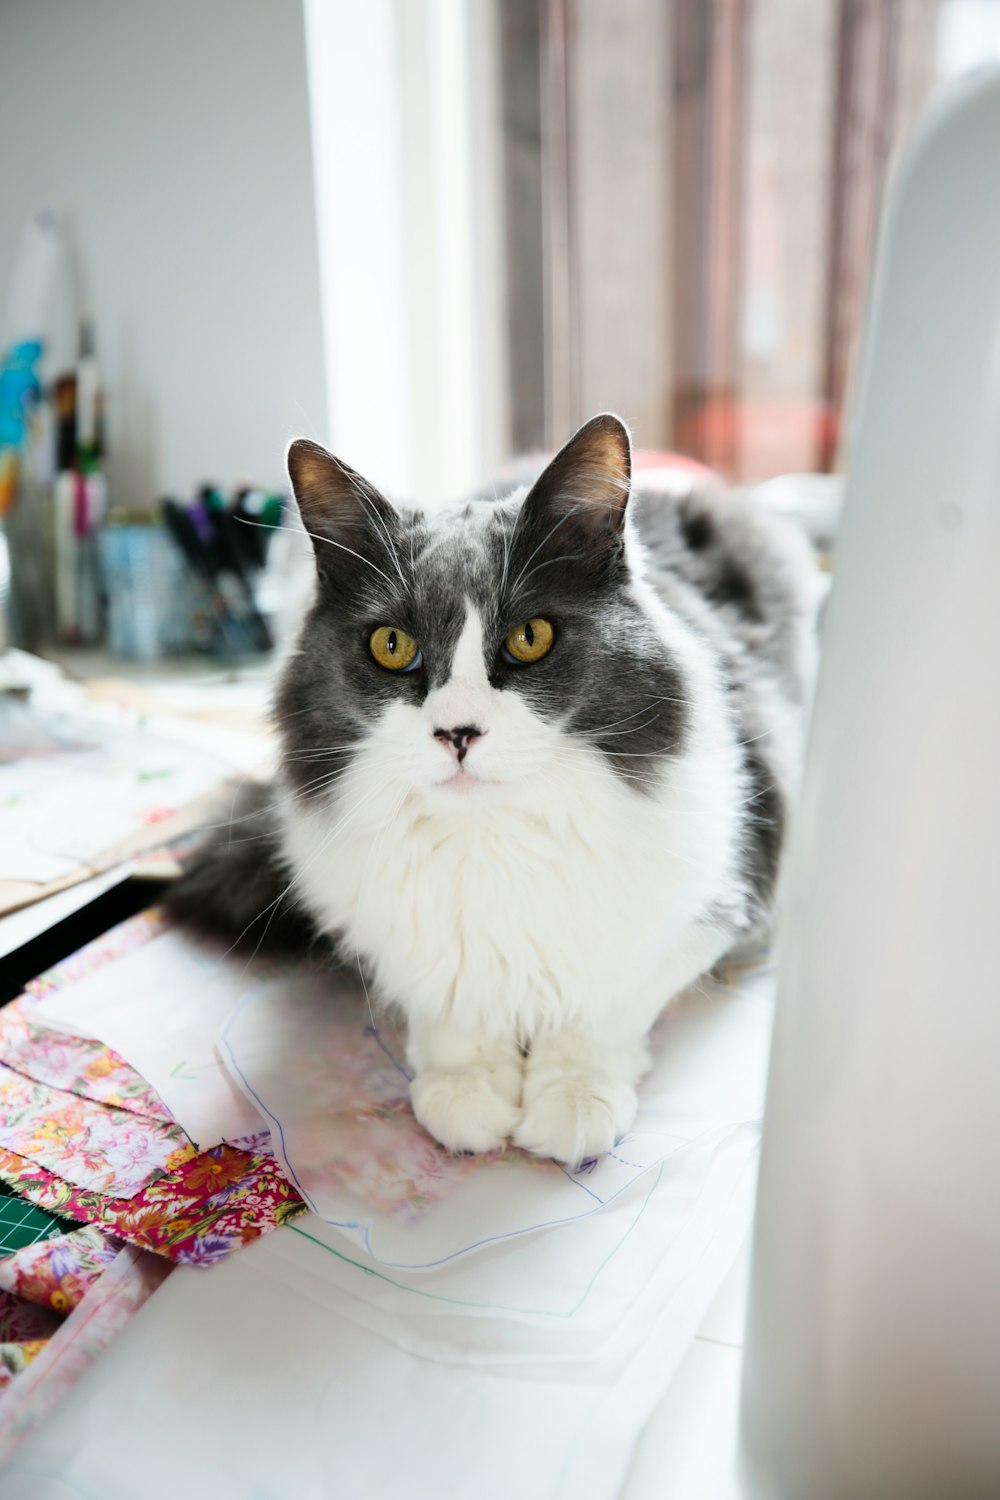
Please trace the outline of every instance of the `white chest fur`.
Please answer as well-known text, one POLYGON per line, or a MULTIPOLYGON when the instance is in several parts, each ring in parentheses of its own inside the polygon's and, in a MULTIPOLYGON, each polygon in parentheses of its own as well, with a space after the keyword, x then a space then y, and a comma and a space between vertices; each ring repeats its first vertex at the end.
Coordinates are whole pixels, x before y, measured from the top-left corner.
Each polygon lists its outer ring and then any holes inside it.
POLYGON ((727 746, 717 743, 717 751, 682 757, 666 771, 656 796, 640 794, 621 782, 596 751, 582 749, 517 787, 475 788, 453 806, 361 766, 347 778, 336 798, 307 810, 289 797, 284 806, 284 846, 300 898, 325 930, 340 936, 345 955, 359 954, 383 998, 396 1003, 413 1019, 448 1018, 486 1033, 515 1035, 523 1041, 569 1022, 598 1022, 617 1008, 643 1002, 652 988, 664 1004, 672 994, 671 960, 726 886, 733 866, 738 775, 727 746))

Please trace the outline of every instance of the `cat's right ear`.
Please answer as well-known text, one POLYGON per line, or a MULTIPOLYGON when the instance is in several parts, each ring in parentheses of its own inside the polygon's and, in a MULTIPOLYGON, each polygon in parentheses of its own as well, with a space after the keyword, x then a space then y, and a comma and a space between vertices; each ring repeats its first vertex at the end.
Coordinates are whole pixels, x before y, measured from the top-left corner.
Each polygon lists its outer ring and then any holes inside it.
POLYGON ((319 573, 343 586, 350 581, 360 584, 370 569, 388 578, 394 553, 391 541, 400 521, 393 505, 359 474, 315 442, 299 438, 290 443, 286 457, 288 474, 306 533, 311 537, 319 573))

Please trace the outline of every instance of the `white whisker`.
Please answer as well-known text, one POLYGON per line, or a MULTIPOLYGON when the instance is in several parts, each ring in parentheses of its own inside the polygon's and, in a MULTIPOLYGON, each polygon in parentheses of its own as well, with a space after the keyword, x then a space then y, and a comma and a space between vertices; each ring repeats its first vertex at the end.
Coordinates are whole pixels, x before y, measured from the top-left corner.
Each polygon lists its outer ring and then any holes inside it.
POLYGON ((516 592, 521 580, 531 563, 538 554, 547 544, 558 529, 574 516, 580 512, 582 506, 571 506, 560 517, 530 555, 526 562, 521 569, 510 590, 511 594, 516 592))
MULTIPOLYGON (((327 537, 316 534, 302 526, 294 529, 316 541, 332 546, 350 555, 370 568, 385 580, 390 586, 395 587, 394 580, 368 558, 348 547, 327 537)), ((246 525, 257 526, 270 531, 275 529, 263 523, 255 522, 245 517, 237 515, 234 519, 246 525)))
POLYGON ((383 533, 387 547, 401 582, 405 588, 406 584, 397 553, 388 528, 375 503, 358 481, 356 476, 337 460, 335 460, 344 475, 348 480, 352 491, 365 505, 383 533))

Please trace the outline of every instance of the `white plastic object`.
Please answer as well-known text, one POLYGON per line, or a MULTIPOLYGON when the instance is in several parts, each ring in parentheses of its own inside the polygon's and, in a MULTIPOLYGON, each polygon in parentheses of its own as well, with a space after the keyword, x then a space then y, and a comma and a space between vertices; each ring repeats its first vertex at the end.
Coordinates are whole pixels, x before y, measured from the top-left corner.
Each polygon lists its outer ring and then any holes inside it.
POLYGON ((744 1380, 743 1445, 747 1494, 758 1500, 939 1500, 1000 1496, 1000 708, 1000 71, 990 69, 955 89, 927 118, 904 160, 890 195, 877 270, 802 806, 794 854, 765 1127, 744 1380))

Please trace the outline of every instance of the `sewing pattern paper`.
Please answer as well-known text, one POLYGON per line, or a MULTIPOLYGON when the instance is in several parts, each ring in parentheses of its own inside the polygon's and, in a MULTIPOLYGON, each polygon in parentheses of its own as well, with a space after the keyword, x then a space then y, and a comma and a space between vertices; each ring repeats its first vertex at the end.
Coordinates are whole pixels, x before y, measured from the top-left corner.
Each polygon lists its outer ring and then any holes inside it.
POLYGON ((313 1211, 382 1264, 405 1269, 431 1268, 477 1248, 594 1214, 686 1143, 686 1137, 665 1127, 648 1092, 645 1118, 609 1154, 573 1170, 512 1148, 486 1156, 452 1156, 430 1138, 412 1115, 401 1035, 387 1023, 374 1028, 364 998, 333 984, 327 975, 285 975, 249 989, 220 1035, 220 1046, 234 1076, 270 1124, 273 1141, 289 1176, 313 1211))
POLYGON ((61 991, 94 973, 108 964, 143 946, 165 928, 164 918, 158 908, 151 908, 107 931, 28 983, 24 998, 26 1004, 30 1004, 30 997, 38 1000, 61 991))

